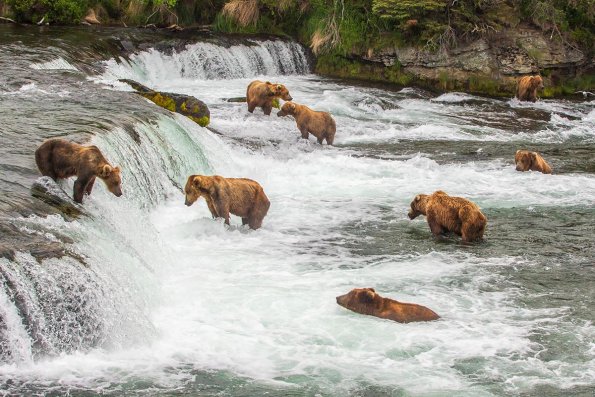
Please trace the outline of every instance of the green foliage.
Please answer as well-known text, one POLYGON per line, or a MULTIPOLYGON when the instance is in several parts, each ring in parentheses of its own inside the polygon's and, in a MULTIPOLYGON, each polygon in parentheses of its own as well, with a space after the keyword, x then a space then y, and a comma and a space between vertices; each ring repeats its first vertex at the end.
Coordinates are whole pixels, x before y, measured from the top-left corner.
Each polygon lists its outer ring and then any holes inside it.
POLYGON ((78 23, 86 11, 88 4, 86 0, 6 0, 6 4, 10 6, 14 13, 15 17, 18 21, 35 23, 46 17, 45 21, 52 23, 67 24, 78 23))
POLYGON ((374 12, 382 17, 382 18, 393 19, 400 21, 405 21, 411 19, 416 19, 437 11, 440 11, 445 9, 447 5, 447 0, 372 0, 372 8, 374 12))

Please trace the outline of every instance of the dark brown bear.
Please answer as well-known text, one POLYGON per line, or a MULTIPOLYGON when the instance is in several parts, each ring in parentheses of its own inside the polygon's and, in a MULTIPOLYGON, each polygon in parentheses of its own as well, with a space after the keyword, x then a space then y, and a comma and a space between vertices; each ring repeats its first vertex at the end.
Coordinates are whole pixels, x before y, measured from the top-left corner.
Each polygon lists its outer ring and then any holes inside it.
POLYGON ((536 102, 537 98, 537 91, 544 88, 542 76, 536 75, 534 76, 525 76, 520 78, 517 84, 516 97, 521 101, 527 101, 536 102))
POLYGON ((190 206, 202 196, 206 201, 213 218, 221 217, 225 219, 225 224, 230 225, 229 221, 230 213, 242 218, 242 225, 248 224, 250 228, 255 229, 260 228, 270 206, 270 203, 261 186, 256 182, 252 180, 243 178, 226 178, 219 176, 211 176, 193 175, 188 178, 185 188, 185 205, 190 206))
POLYGON ((542 157, 538 153, 525 150, 517 150, 515 156, 516 171, 537 171, 541 172, 545 174, 552 174, 552 169, 542 157))
POLYGON ((423 321, 430 321, 439 319, 439 316, 429 308, 416 304, 399 302, 388 298, 384 298, 377 294, 373 288, 364 288, 360 289, 354 289, 346 294, 336 298, 338 304, 350 310, 361 314, 370 315, 403 323, 423 321))
POLYGON ((319 144, 321 144, 325 139, 328 145, 332 145, 334 140, 336 129, 336 124, 330 113, 326 112, 312 110, 306 106, 291 102, 288 102, 283 105, 281 109, 277 114, 280 117, 290 115, 295 118, 299 130, 300 130, 302 138, 308 139, 310 133, 316 137, 319 144))
POLYGON ((251 114, 257 106, 263 109, 265 115, 270 115, 273 107, 273 101, 280 98, 286 101, 291 101, 292 99, 287 88, 281 84, 276 84, 256 80, 251 82, 247 88, 246 99, 248 106, 248 110, 251 114))
POLYGON ((437 191, 430 195, 421 194, 417 195, 411 203, 408 215, 410 219, 414 219, 420 215, 425 215, 432 233, 436 236, 451 232, 461 236, 464 242, 470 242, 481 239, 484 233, 487 223, 487 219, 476 204, 466 199, 459 197, 452 197, 442 191, 437 191))
POLYGON ((77 176, 73 191, 74 202, 82 203, 84 193, 91 194, 96 177, 102 179, 109 191, 119 198, 122 194, 120 168, 111 166, 96 146, 84 146, 62 139, 48 139, 35 152, 36 163, 42 175, 50 177, 55 180, 77 176))

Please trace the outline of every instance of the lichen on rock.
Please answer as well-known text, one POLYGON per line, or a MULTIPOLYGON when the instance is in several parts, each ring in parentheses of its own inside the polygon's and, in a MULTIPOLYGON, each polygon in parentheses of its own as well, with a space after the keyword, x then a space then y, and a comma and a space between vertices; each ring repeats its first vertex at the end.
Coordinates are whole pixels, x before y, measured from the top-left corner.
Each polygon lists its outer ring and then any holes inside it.
POLYGON ((189 118, 201 126, 206 127, 210 122, 210 111, 207 105, 198 99, 192 96, 180 94, 155 91, 135 81, 126 79, 122 79, 119 81, 129 84, 132 88, 136 90, 136 93, 150 100, 159 106, 164 108, 170 111, 179 113, 189 118))

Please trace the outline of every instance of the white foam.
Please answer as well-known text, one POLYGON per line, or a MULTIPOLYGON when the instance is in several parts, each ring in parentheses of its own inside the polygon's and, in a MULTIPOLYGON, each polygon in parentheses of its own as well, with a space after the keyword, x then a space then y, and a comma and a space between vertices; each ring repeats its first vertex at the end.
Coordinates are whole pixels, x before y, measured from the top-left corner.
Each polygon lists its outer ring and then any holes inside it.
POLYGON ((64 70, 77 71, 79 70, 61 57, 59 57, 50 61, 39 63, 35 63, 30 65, 31 69, 42 70, 64 70))

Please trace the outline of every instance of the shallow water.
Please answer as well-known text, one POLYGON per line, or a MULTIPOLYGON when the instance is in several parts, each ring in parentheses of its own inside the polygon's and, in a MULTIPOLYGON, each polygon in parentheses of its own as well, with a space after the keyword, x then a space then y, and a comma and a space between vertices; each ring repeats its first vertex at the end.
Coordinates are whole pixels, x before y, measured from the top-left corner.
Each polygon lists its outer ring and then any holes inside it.
MULTIPOLYGON (((0 86, 1 122, 4 143, 2 169, 4 221, 33 239, 56 240, 84 258, 84 265, 69 257, 36 261, 24 246, 12 260, 0 257, 2 340, 1 389, 9 394, 207 395, 384 396, 522 396, 593 395, 595 388, 594 268, 595 180, 595 102, 543 101, 530 104, 453 93, 438 95, 412 88, 386 89, 328 79, 307 73, 307 60, 293 44, 270 42, 232 45, 194 44, 185 51, 143 51, 122 62, 77 59, 71 33, 50 31, 61 52, 39 53, 35 41, 13 42, 9 55, 0 50, 0 63, 17 53, 19 63, 9 69, 10 82, 0 86), (91 216, 68 222, 28 196, 28 186, 37 176, 31 153, 40 141, 54 135, 92 139, 113 163, 123 166, 124 197, 117 199, 98 186, 84 204, 91 216), (235 216, 229 229, 211 217, 203 200, 187 209, 180 188, 193 172, 259 180, 273 204, 260 231, 246 230, 235 216), (284 82, 297 102, 334 114, 338 129, 334 148, 301 140, 293 119, 247 113, 245 104, 225 101, 245 94, 246 85, 255 78, 284 82), (433 239, 423 217, 411 222, 406 215, 412 197, 439 189, 474 200, 490 220, 484 242, 464 246, 457 237, 433 239), (335 297, 357 287, 374 287, 382 296, 427 305, 442 316, 432 323, 401 324, 351 313, 335 304, 335 297), (212 118, 210 130, 157 108, 129 91, 117 78, 131 78, 158 90, 196 95, 210 106, 212 118), (513 158, 518 148, 539 150, 553 167, 554 175, 515 172, 513 158)), ((98 32, 98 40, 124 33, 98 32)))

